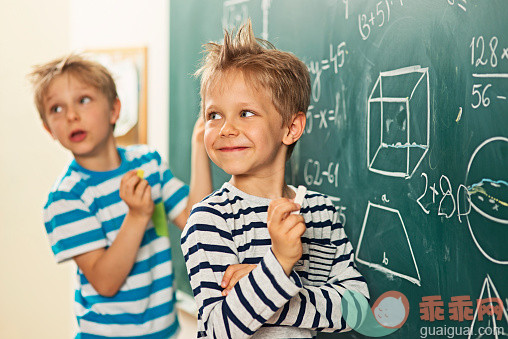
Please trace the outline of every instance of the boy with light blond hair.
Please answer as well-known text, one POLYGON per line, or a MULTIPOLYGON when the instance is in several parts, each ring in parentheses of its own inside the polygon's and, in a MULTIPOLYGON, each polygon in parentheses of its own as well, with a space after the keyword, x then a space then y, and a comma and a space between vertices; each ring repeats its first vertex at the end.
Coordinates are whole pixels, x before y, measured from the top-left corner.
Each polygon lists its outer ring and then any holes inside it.
POLYGON ((221 188, 194 206, 182 236, 182 247, 191 284, 199 308, 198 319, 198 338, 310 338, 315 336, 317 331, 336 332, 348 330, 341 313, 341 296, 347 290, 355 290, 368 297, 367 283, 355 267, 353 249, 340 222, 340 214, 327 196, 308 190, 301 205, 294 203, 295 188, 286 184, 284 178, 286 162, 295 144, 303 133, 310 99, 310 77, 306 66, 293 54, 276 50, 265 41, 262 46, 254 36, 250 22, 241 27, 234 38, 226 31, 223 44, 209 43, 203 66, 197 73, 201 75, 202 114, 205 120, 205 147, 211 159, 232 177, 221 188), (232 284, 228 266, 242 263, 246 268, 236 271, 232 284))
POLYGON ((77 338, 109 338, 113 337, 168 338, 177 333, 178 323, 176 315, 170 243, 165 218, 170 218, 180 229, 184 226, 192 205, 211 192, 211 179, 208 159, 203 143, 203 124, 201 118, 195 125, 192 144, 192 174, 190 188, 174 176, 156 151, 145 145, 117 147, 113 133, 114 126, 119 117, 121 104, 117 95, 115 83, 107 69, 97 63, 76 55, 71 55, 36 67, 31 75, 34 86, 35 103, 45 128, 62 146, 70 151, 74 158, 51 189, 44 210, 44 223, 57 263, 73 259, 78 266, 76 274, 75 308, 78 324, 77 338), (158 211, 158 218, 152 218, 154 210, 158 211))

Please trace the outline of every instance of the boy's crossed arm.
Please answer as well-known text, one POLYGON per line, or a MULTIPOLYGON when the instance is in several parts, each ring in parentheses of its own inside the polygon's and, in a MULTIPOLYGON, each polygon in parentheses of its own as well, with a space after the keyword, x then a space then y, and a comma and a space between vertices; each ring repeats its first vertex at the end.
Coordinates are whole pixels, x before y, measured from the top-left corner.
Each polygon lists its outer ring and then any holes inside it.
MULTIPOLYGON (((285 198, 275 200, 269 205, 268 212, 268 228, 272 242, 272 250, 274 254, 287 276, 289 276, 295 263, 299 260, 302 255, 302 248, 301 237, 305 231, 306 227, 302 216, 290 213, 298 210, 300 206, 285 198)), ((246 264, 235 264, 229 266, 224 274, 221 285, 224 289, 222 295, 227 295, 229 292, 239 280, 250 273, 258 265, 246 264)))
POLYGON ((136 171, 131 171, 123 175, 120 186, 120 198, 128 205, 129 211, 126 215, 116 238, 108 249, 104 248, 91 251, 74 257, 75 262, 83 272, 87 279, 98 293, 103 296, 110 297, 115 295, 120 289, 132 268, 136 260, 137 253, 147 226, 154 209, 154 204, 151 195, 151 188, 147 181, 137 176, 136 171))
POLYGON ((342 318, 341 307, 342 296, 346 290, 354 290, 368 297, 369 293, 366 282, 354 265, 354 251, 339 221, 339 213, 335 211, 332 227, 331 245, 335 247, 335 252, 331 269, 326 281, 319 285, 306 285, 276 314, 265 323, 290 326, 297 326, 301 328, 319 329, 324 332, 337 332, 351 330, 342 318), (287 312, 291 309, 298 309, 298 312, 287 312))
MULTIPOLYGON (((356 269, 353 260, 353 249, 345 234, 343 227, 339 222, 339 214, 335 212, 333 220, 333 226, 334 230, 331 243, 336 247, 335 256, 328 281, 319 286, 305 285, 302 290, 280 309, 276 314, 266 321, 267 324, 273 324, 315 329, 319 328, 323 331, 330 332, 348 330, 340 312, 340 305, 343 293, 349 289, 359 291, 368 297, 368 290, 365 280, 356 269), (298 312, 288 312, 289 308, 301 310, 298 312)), ((225 288, 223 295, 227 295, 233 288, 236 283, 257 266, 240 264, 229 266, 226 271, 221 286, 225 288)), ((275 201, 269 206, 282 206, 284 199, 279 199, 283 201, 275 201)), ((271 234, 272 240, 279 234, 273 231, 273 224, 271 234)), ((273 207, 268 214, 274 216, 273 207)), ((301 242, 299 248, 301 249, 301 242)))

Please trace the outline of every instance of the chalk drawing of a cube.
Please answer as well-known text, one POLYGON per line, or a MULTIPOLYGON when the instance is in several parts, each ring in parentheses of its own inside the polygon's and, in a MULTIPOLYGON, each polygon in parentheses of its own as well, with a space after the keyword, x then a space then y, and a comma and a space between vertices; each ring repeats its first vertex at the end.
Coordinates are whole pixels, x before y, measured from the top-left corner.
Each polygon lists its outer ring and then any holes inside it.
POLYGON ((381 72, 372 90, 368 100, 367 143, 367 160, 369 170, 387 176, 402 177, 407 179, 411 177, 429 150, 430 122, 430 105, 428 68, 422 68, 418 65, 389 71, 381 72))

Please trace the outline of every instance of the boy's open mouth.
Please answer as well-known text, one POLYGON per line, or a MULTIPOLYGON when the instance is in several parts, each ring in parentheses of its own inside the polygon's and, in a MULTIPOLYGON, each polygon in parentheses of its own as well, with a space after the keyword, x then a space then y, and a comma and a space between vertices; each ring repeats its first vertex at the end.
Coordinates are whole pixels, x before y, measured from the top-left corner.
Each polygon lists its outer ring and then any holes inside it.
POLYGON ((77 142, 81 141, 85 138, 87 134, 85 131, 81 130, 76 130, 72 132, 70 136, 70 140, 73 142, 77 142))

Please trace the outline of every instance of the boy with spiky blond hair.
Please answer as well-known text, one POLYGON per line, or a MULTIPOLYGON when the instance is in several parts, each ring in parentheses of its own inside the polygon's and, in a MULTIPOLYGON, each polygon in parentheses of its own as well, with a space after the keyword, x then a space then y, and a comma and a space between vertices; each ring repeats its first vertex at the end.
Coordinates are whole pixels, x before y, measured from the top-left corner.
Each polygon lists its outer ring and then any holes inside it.
POLYGON ((178 226, 183 229, 192 205, 211 192, 211 180, 208 159, 203 144, 203 127, 200 121, 196 124, 193 137, 192 175, 190 188, 174 177, 157 152, 145 145, 117 147, 112 133, 121 107, 112 75, 101 65, 76 55, 71 55, 37 67, 31 74, 34 86, 35 102, 45 129, 75 157, 52 188, 44 209, 44 223, 57 263, 73 259, 78 267, 76 274, 75 309, 78 322, 78 338, 109 338, 113 337, 168 338, 174 335, 179 327, 176 315, 170 244, 165 216, 178 226), (151 219, 155 208, 159 219, 151 219))
POLYGON ((241 27, 234 38, 226 32, 223 44, 211 43, 207 45, 207 54, 202 67, 197 73, 201 75, 202 114, 205 120, 205 147, 211 159, 232 177, 221 188, 194 206, 182 236, 182 247, 192 288, 199 307, 198 322, 198 337, 215 338, 311 338, 319 331, 343 331, 348 329, 341 313, 341 296, 347 290, 355 290, 368 297, 367 283, 355 267, 353 249, 340 222, 339 213, 327 196, 316 192, 307 192, 301 206, 294 202, 295 188, 286 184, 284 179, 285 165, 293 147, 305 129, 306 113, 310 100, 310 78, 306 66, 292 54, 276 50, 267 42, 263 47, 254 36, 250 23, 241 27), (229 283, 223 281, 229 266, 243 263, 246 269, 237 271, 242 277, 234 281, 232 289, 222 290, 229 283))

